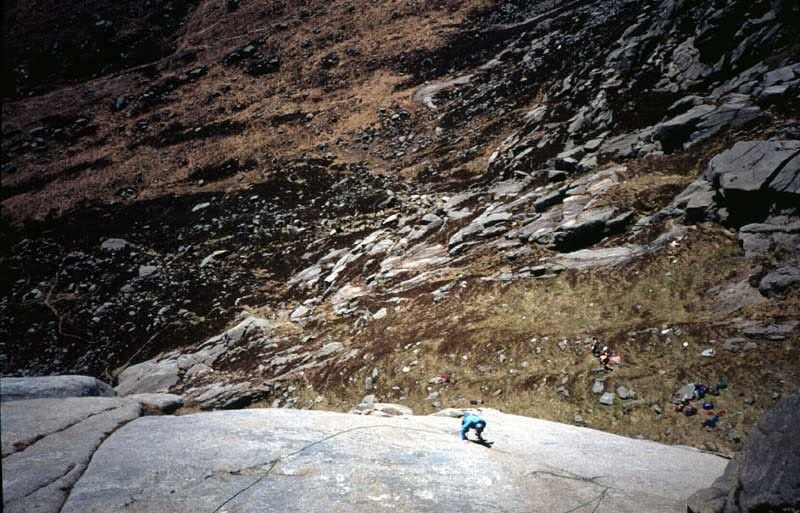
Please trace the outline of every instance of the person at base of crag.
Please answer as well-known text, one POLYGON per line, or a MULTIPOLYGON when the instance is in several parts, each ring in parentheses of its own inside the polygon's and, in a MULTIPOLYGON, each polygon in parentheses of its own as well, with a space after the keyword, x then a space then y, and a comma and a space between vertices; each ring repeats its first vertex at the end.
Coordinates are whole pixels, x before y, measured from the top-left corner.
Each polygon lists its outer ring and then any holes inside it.
POLYGON ((610 365, 611 359, 611 352, 607 346, 604 346, 599 357, 599 360, 605 371, 613 371, 613 369, 610 365))
POLYGON ((482 433, 486 426, 486 421, 477 415, 470 413, 466 413, 462 419, 462 425, 460 433, 461 440, 468 441, 467 435, 470 430, 475 430, 478 440, 483 441, 482 433))
POLYGON ((596 337, 594 337, 592 341, 591 350, 591 352, 594 356, 599 358, 602 352, 603 347, 604 347, 596 337))

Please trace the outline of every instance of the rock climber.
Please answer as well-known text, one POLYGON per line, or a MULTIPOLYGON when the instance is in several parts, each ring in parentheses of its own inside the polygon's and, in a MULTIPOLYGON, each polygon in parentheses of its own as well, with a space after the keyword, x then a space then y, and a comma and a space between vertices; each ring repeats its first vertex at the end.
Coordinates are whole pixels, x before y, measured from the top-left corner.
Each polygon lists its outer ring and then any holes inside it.
POLYGON ((482 433, 486 426, 486 421, 480 417, 472 413, 466 413, 462 419, 462 425, 460 433, 461 439, 464 441, 468 441, 467 434, 471 429, 475 430, 478 440, 483 441, 482 433))

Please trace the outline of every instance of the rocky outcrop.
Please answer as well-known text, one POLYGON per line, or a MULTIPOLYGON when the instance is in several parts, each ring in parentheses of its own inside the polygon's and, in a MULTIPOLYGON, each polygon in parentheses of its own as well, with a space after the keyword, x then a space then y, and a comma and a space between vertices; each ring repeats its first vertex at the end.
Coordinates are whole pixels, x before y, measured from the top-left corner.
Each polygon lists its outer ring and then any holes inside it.
POLYGON ((596 431, 486 410, 480 413, 489 421, 485 435, 495 443, 492 449, 459 441, 460 419, 440 416, 382 418, 315 411, 260 409, 196 414, 178 417, 143 417, 115 432, 94 455, 90 467, 72 491, 61 513, 87 513, 115 511, 147 512, 248 511, 316 512, 337 509, 368 512, 383 509, 444 513, 460 511, 566 511, 586 503, 600 511, 682 512, 692 483, 710 483, 710 477, 723 471, 724 459, 695 450, 630 439, 596 431))
POLYGON ((733 147, 714 157, 710 162, 704 176, 709 181, 726 197, 747 195, 761 192, 774 195, 777 200, 782 193, 800 200, 800 141, 746 141, 736 143, 733 147))
POLYGON ((759 419, 757 427, 746 441, 744 449, 728 464, 722 477, 716 480, 712 487, 703 489, 692 495, 688 501, 688 513, 739 513, 762 512, 791 513, 800 509, 800 468, 797 464, 800 459, 800 440, 796 435, 796 428, 800 420, 800 390, 791 395, 783 399, 759 419))
POLYGON ((73 375, 56 376, 29 378, 14 378, 10 377, 0 378, 0 400, 4 402, 22 400, 46 398, 83 397, 110 397, 116 395, 114 389, 105 383, 93 377, 73 375))
POLYGON ((748 104, 750 97, 742 95, 733 98, 719 106, 706 104, 697 105, 686 112, 657 125, 654 130, 653 138, 660 143, 665 151, 670 152, 702 142, 724 129, 731 128, 741 128, 767 116, 759 107, 748 104))

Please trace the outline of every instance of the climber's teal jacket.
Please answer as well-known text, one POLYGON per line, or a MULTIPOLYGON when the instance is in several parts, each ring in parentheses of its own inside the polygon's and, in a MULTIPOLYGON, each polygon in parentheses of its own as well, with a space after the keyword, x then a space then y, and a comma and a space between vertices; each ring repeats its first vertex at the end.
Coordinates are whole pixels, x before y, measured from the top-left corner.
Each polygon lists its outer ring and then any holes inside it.
POLYGON ((462 427, 460 433, 462 441, 467 439, 466 434, 471 429, 475 429, 480 436, 480 432, 485 428, 486 424, 485 420, 473 414, 466 414, 462 419, 462 427))

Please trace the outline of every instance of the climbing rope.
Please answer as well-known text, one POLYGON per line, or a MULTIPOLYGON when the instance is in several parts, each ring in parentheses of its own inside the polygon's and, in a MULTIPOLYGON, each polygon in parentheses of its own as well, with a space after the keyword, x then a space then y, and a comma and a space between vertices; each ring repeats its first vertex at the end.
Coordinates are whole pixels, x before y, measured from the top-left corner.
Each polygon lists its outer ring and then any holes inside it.
POLYGON ((597 500, 597 503, 592 511, 592 513, 596 512, 609 489, 608 487, 603 489, 601 493, 597 496, 588 501, 577 506, 571 509, 564 512, 565 513, 572 513, 578 510, 588 506, 592 504, 597 500))
MULTIPOLYGON (((270 475, 279 462, 301 453, 310 448, 342 435, 355 431, 360 430, 379 428, 399 429, 405 431, 412 431, 433 434, 448 434, 443 432, 402 426, 382 425, 370 425, 368 426, 359 426, 340 431, 310 443, 293 452, 270 461, 269 466, 263 475, 259 476, 256 480, 227 499, 216 508, 212 513, 218 513, 223 507, 270 475)), ((265 465, 265 463, 258 466, 265 465)))

